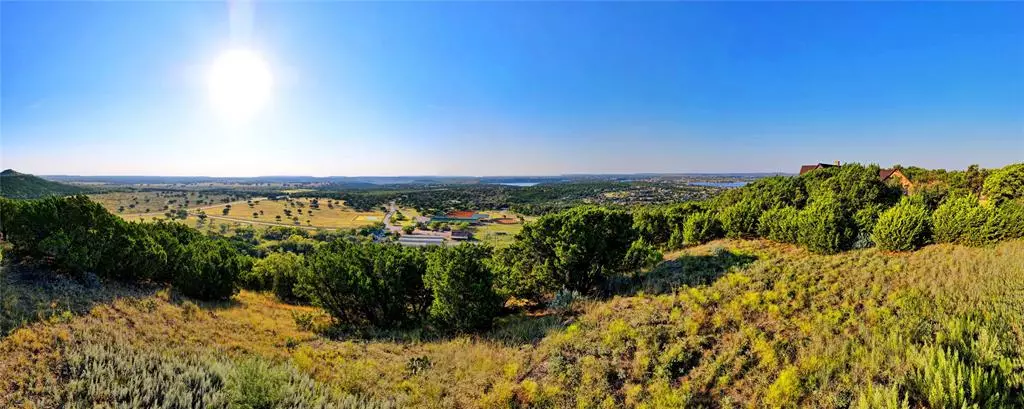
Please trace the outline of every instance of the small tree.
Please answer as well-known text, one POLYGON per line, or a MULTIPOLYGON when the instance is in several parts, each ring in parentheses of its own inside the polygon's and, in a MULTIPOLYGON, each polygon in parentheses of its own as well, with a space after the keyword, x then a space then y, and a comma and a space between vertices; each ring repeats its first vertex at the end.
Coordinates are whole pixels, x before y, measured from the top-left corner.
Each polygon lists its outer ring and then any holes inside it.
POLYGON ((872 239, 881 249, 893 251, 910 251, 918 248, 926 243, 930 234, 930 225, 928 209, 922 204, 913 202, 905 198, 899 204, 888 209, 880 214, 877 222, 874 227, 872 239))
POLYGON ((731 238, 748 238, 755 237, 757 233, 759 218, 762 212, 760 208, 750 200, 744 200, 722 210, 719 215, 725 235, 731 238))
POLYGON ((833 196, 825 196, 814 200, 807 207, 800 211, 798 222, 799 229, 798 242, 813 252, 824 254, 833 254, 850 247, 856 232, 852 219, 843 207, 842 203, 833 196))
POLYGON ((722 237, 722 230, 719 221, 711 211, 694 214, 688 218, 684 226, 683 235, 684 244, 690 246, 700 244, 722 237))
POLYGON ((432 292, 433 301, 429 309, 429 315, 433 321, 444 327, 461 331, 489 328, 501 307, 500 300, 493 291, 492 285, 493 281, 492 272, 486 261, 491 255, 491 248, 486 246, 466 244, 457 246, 440 248, 429 254, 424 284, 432 292))
POLYGON ((403 227, 402 230, 405 234, 411 234, 414 232, 415 228, 415 226, 411 225, 407 225, 403 227))
POLYGON ((304 297, 296 295, 294 289, 300 275, 305 267, 302 255, 285 252, 286 253, 272 253, 254 263, 251 276, 257 289, 272 289, 277 297, 283 301, 288 302, 302 301, 304 297))
POLYGON ((773 241, 793 244, 797 243, 799 231, 799 211, 793 207, 783 207, 769 210, 763 213, 759 219, 759 232, 761 236, 773 241))
POLYGON ((623 268, 627 270, 637 270, 652 267, 662 261, 663 257, 662 253, 652 245, 647 243, 642 239, 638 239, 632 243, 626 254, 623 264, 623 268))
POLYGON ((236 283, 242 270, 247 267, 243 259, 232 247, 222 240, 206 240, 197 240, 186 248, 181 272, 174 279, 174 286, 185 295, 196 298, 208 300, 225 300, 231 297, 237 290, 236 283))

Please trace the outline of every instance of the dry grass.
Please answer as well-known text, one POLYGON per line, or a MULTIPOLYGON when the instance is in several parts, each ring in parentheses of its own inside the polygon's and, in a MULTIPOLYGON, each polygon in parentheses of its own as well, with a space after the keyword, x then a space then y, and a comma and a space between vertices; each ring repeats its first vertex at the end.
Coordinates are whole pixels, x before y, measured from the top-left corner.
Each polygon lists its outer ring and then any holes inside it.
MULTIPOLYGON (((318 209, 309 208, 311 198, 297 198, 290 200, 264 200, 254 201, 250 204, 243 203, 233 205, 227 216, 235 221, 244 222, 249 221, 278 224, 288 226, 297 225, 327 228, 344 229, 357 228, 383 221, 384 213, 379 211, 367 212, 359 212, 343 204, 333 204, 334 208, 327 207, 328 199, 319 199, 320 205, 318 209), (298 224, 293 221, 292 217, 298 217, 298 224), (291 217, 285 214, 286 209, 291 212, 291 217), (281 215, 281 220, 275 217, 281 215), (259 215, 254 218, 253 213, 259 215)), ((207 215, 222 216, 221 208, 207 210, 207 215)))
MULTIPOLYGON (((933 390, 944 367, 924 358, 955 348, 964 369, 996 371, 989 363, 999 361, 1019 377, 995 386, 1011 398, 1020 398, 1024 344, 1024 241, 1007 242, 989 249, 945 245, 930 246, 913 253, 886 253, 872 249, 821 257, 793 247, 761 241, 724 240, 680 252, 676 261, 649 275, 637 293, 624 293, 611 299, 583 302, 578 316, 509 316, 487 335, 422 340, 416 332, 368 339, 329 339, 310 331, 295 318, 321 314, 314 308, 285 305, 268 295, 243 291, 227 304, 198 304, 173 298, 166 290, 149 291, 110 287, 101 294, 59 290, 74 306, 67 315, 58 308, 0 340, 0 373, 12 375, 0 380, 0 407, 10 406, 57 383, 66 345, 82 341, 123 344, 141 351, 177 356, 240 357, 257 356, 291 365, 338 392, 391 400, 407 407, 723 407, 851 407, 863 400, 868 407, 884 407, 879 401, 908 399, 912 406, 926 407, 961 402, 952 393, 933 390)), ((30 287, 6 287, 7 298, 30 287)), ((40 305, 33 301, 15 304, 30 309, 40 305)))
POLYGON ((155 192, 113 192, 88 195, 90 199, 99 203, 111 213, 125 216, 143 214, 159 215, 165 212, 164 208, 165 204, 171 210, 182 208, 194 209, 208 206, 221 205, 223 200, 229 196, 222 194, 209 194, 202 192, 167 191, 159 193, 169 194, 174 196, 160 196, 155 192), (186 200, 190 201, 186 207, 180 207, 186 200), (200 199, 204 203, 197 203, 200 199), (123 212, 118 210, 123 207, 123 212))

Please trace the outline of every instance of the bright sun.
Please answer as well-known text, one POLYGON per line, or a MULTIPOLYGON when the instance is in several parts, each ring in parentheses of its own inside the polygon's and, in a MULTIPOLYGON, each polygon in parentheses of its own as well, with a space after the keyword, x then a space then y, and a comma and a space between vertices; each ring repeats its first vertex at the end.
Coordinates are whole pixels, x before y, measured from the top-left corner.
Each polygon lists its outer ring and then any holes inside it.
POLYGON ((245 120, 253 116, 269 101, 272 83, 272 77, 268 66, 258 53, 248 50, 236 49, 227 51, 220 55, 210 68, 208 75, 208 88, 211 100, 215 108, 220 113, 230 120, 245 120))

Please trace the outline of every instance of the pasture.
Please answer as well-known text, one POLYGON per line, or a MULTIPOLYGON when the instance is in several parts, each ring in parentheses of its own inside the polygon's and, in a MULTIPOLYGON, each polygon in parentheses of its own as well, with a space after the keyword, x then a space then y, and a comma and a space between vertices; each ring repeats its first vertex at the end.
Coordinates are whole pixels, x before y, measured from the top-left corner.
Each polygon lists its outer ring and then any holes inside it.
POLYGON ((474 238, 482 242, 493 245, 495 247, 505 247, 512 243, 514 236, 522 230, 523 224, 519 223, 515 224, 508 224, 486 223, 481 225, 472 227, 474 238))
POLYGON ((266 224, 292 226, 301 226, 340 229, 359 228, 383 221, 385 215, 382 211, 359 212, 339 201, 329 199, 305 198, 273 200, 262 199, 233 204, 225 214, 225 206, 205 210, 206 214, 213 218, 220 220, 242 222, 248 222, 252 224, 266 224))
POLYGON ((229 201, 238 200, 242 197, 217 193, 210 193, 199 191, 138 191, 134 192, 112 192, 93 194, 88 195, 90 199, 99 203, 111 213, 125 216, 129 215, 150 214, 157 215, 171 210, 200 208, 219 205, 229 201))

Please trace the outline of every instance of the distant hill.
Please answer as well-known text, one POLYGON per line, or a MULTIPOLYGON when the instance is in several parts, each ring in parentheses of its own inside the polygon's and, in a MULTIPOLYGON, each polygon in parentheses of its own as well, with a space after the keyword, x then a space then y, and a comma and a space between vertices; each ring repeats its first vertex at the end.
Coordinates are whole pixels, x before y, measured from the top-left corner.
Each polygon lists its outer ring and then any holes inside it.
POLYGON ((37 198, 54 195, 68 195, 86 192, 88 190, 81 187, 49 181, 29 174, 20 173, 10 169, 0 172, 0 196, 11 198, 17 198, 21 199, 32 198, 37 198))

